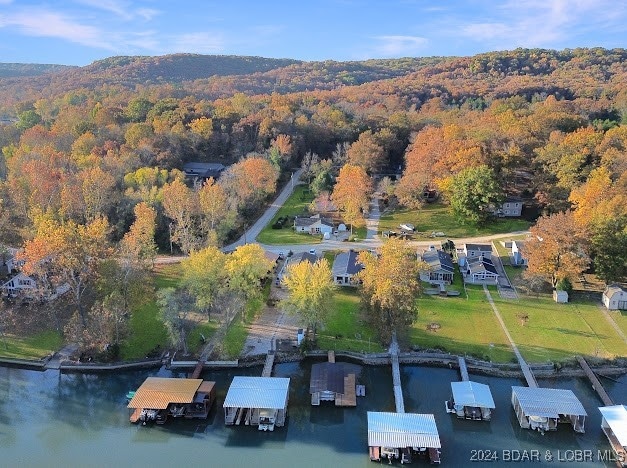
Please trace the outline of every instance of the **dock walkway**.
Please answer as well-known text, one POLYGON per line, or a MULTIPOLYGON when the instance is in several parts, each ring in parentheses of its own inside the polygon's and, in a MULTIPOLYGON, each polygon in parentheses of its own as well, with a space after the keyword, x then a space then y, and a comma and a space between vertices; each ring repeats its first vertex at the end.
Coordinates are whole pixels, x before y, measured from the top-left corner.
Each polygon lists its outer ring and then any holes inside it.
POLYGON ((459 355, 458 359, 459 367, 462 382, 463 381, 469 381, 469 375, 466 363, 465 358, 459 355))
POLYGON ((613 406, 614 404, 612 400, 606 392, 603 387, 601 383, 590 367, 587 362, 584 358, 580 356, 575 356, 591 383, 593 388, 597 393, 605 406, 613 406))
POLYGON ((396 413, 405 413, 404 404, 400 376, 400 370, 398 354, 399 354, 399 347, 396 338, 395 333, 392 338, 392 342, 390 346, 390 355, 392 367, 393 383, 396 407, 396 413))
POLYGON ((275 356, 275 355, 274 351, 269 351, 266 357, 266 359, 264 367, 262 373, 262 377, 270 377, 272 373, 275 356))

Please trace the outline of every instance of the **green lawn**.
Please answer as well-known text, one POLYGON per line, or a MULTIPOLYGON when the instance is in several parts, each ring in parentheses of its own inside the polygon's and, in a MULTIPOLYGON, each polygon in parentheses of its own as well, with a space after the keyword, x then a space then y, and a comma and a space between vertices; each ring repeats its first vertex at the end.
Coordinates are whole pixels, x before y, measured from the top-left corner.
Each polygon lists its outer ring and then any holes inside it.
POLYGON ((335 306, 333 311, 327 319, 324 327, 317 331, 318 348, 328 350, 346 350, 360 352, 380 352, 384 350, 376 337, 376 333, 361 317, 359 291, 354 288, 345 287, 337 289, 334 296, 335 306))
POLYGON ((525 358, 531 362, 556 361, 562 360, 576 354, 581 354, 605 358, 612 358, 618 356, 627 356, 627 345, 603 316, 598 304, 593 302, 575 301, 565 304, 556 304, 548 295, 537 298, 525 296, 518 301, 506 301, 493 294, 493 298, 514 341, 525 358), (529 316, 527 320, 520 319, 525 315, 529 316))
POLYGON ((418 301, 418 318, 410 331, 411 344, 420 348, 435 349, 440 349, 457 354, 465 354, 496 362, 509 362, 515 357, 504 334, 491 308, 486 299, 482 289, 474 287, 467 288, 468 298, 463 294, 458 297, 423 296, 418 301), (438 324, 440 328, 432 329, 430 324, 438 324))
POLYGON ((379 224, 380 231, 391 230, 400 231, 400 223, 410 223, 415 226, 416 232, 414 239, 419 240, 429 239, 432 232, 443 232, 446 238, 474 237, 475 236, 497 234, 529 229, 530 223, 521 219, 514 219, 500 218, 484 226, 479 227, 470 223, 462 223, 454 216, 450 207, 442 203, 425 204, 422 208, 416 209, 401 208, 389 213, 384 213, 381 217, 379 224))
POLYGON ((5 357, 23 359, 40 359, 60 349, 63 344, 63 339, 60 333, 51 330, 39 333, 30 337, 22 338, 8 335, 0 336, 0 356, 5 357))
POLYGON ((257 242, 274 245, 319 243, 322 240, 322 236, 314 236, 302 233, 296 233, 291 225, 287 225, 282 229, 272 229, 272 225, 276 222, 278 218, 286 216, 292 217, 297 215, 301 215, 305 212, 314 198, 306 186, 300 185, 295 188, 293 193, 268 224, 263 229, 257 238, 257 242))

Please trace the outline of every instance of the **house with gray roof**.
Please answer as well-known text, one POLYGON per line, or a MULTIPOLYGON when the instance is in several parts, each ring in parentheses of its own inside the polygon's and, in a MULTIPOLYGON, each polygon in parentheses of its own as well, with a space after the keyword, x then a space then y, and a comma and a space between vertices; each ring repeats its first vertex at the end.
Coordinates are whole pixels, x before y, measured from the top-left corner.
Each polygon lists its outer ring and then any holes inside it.
POLYGON ((349 251, 340 253, 335 257, 332 268, 332 272, 335 284, 343 286, 354 286, 360 283, 355 276, 365 267, 358 260, 358 252, 351 249, 349 251))
POLYGON ((333 232, 334 223, 329 219, 322 217, 318 214, 310 217, 295 217, 294 222, 294 228, 297 233, 307 233, 311 235, 330 234, 333 232))
POLYGON ((490 258, 492 253, 492 246, 489 244, 475 244, 469 243, 463 245, 463 252, 468 260, 482 256, 486 258, 490 258))
POLYGON ((520 217, 522 213, 523 206, 523 202, 521 198, 512 196, 508 196, 501 205, 496 208, 495 213, 499 217, 520 217))
MULTIPOLYGON (((478 284, 497 284, 499 275, 494 264, 490 258, 481 256, 477 258, 467 258, 464 266, 465 268, 464 280, 469 283, 478 284)), ((461 263, 459 268, 462 268, 461 263)))
POLYGON ((433 247, 432 247, 420 255, 420 259, 427 265, 429 269, 421 270, 419 274, 421 281, 437 284, 443 284, 450 285, 453 281, 454 268, 451 256, 442 250, 437 250, 433 247))
POLYGON ((195 162, 189 162, 184 164, 183 171, 186 177, 194 181, 203 181, 212 177, 217 180, 226 167, 220 163, 195 162))

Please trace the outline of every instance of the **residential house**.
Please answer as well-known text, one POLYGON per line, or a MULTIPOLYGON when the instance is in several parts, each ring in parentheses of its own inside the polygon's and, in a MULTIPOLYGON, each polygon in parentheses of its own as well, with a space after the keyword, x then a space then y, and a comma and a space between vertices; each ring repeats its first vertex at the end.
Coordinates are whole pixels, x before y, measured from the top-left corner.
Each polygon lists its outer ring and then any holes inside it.
POLYGON ((602 295, 602 301, 605 307, 609 310, 627 310, 627 291, 621 286, 616 284, 612 284, 607 286, 602 295))
POLYGON ((469 261, 475 258, 482 257, 486 258, 490 258, 492 253, 492 246, 489 244, 463 244, 463 252, 469 261))
POLYGON ((355 276, 364 268, 363 264, 359 263, 357 258, 359 253, 351 249, 349 251, 340 253, 335 257, 332 268, 332 272, 334 281, 337 285, 348 286, 353 286, 359 284, 359 282, 355 276))
POLYGON ((16 271, 22 266, 24 262, 16 260, 16 256, 19 251, 20 250, 12 247, 0 246, 0 278, 5 278, 9 276, 16 271))
POLYGON ((15 298, 19 296, 26 297, 33 297, 37 286, 35 279, 21 272, 20 272, 0 286, 3 294, 8 297, 15 298))
POLYGON ((300 263, 304 261, 307 261, 313 264, 318 260, 318 258, 315 254, 307 252, 301 252, 303 253, 298 253, 291 256, 288 260, 288 264, 296 264, 300 263))
POLYGON ((515 197, 507 197, 503 203, 495 209, 495 215, 499 217, 520 217, 522 213, 523 203, 521 198, 515 197))
POLYGON ((296 217, 294 220, 294 228, 297 233, 308 233, 312 235, 327 234, 332 234, 334 225, 332 221, 319 215, 315 215, 310 217, 296 217))
POLYGON ((464 278, 467 283, 489 284, 497 284, 499 275, 491 259, 486 257, 480 256, 482 257, 468 259, 464 267, 460 266, 460 268, 466 268, 464 278))
POLYGON ((511 244, 512 257, 511 260, 513 266, 526 266, 528 262, 523 253, 524 249, 524 241, 520 240, 514 240, 511 244))
POLYGON ((183 170, 187 179, 192 181, 195 184, 201 184, 206 180, 212 177, 217 180, 226 167, 222 164, 218 163, 192 162, 184 163, 183 170))
POLYGON ((421 281, 438 284, 445 284, 450 285, 453 281, 454 268, 451 256, 442 250, 437 250, 432 246, 431 248, 420 255, 421 260, 427 264, 429 268, 426 270, 421 270, 419 274, 421 281))

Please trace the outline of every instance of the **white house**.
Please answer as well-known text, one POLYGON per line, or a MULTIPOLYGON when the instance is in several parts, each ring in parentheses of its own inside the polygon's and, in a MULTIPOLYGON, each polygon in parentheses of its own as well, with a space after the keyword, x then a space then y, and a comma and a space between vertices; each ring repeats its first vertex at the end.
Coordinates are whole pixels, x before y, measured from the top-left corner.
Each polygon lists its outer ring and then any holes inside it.
POLYGON ((4 295, 14 298, 20 295, 25 296, 33 296, 36 288, 36 281, 32 278, 21 272, 19 273, 0 286, 4 295))
POLYGON ((520 240, 515 240, 511 242, 512 260, 512 265, 517 266, 525 266, 528 262, 526 258, 525 259, 523 253, 524 245, 524 241, 520 240))
POLYGON ((420 256, 421 260, 427 264, 429 268, 426 270, 421 270, 419 274, 421 281, 438 284, 445 284, 450 285, 453 280, 453 276, 454 268, 451 256, 442 250, 437 250, 433 247, 421 254, 420 256))
POLYGON ((335 257, 332 268, 332 272, 334 281, 337 285, 348 286, 358 285, 358 282, 354 276, 364 268, 363 264, 359 263, 357 259, 359 253, 351 249, 349 251, 340 253, 335 257))
MULTIPOLYGON (((499 275, 491 259, 482 256, 477 258, 468 258, 465 264, 465 273, 464 278, 467 283, 489 284, 497 284, 499 275)), ((459 268, 463 268, 461 264, 459 268)))
POLYGON ((310 217, 296 217, 294 220, 294 228, 297 233, 308 233, 312 235, 323 234, 327 233, 332 234, 334 225, 332 221, 319 215, 315 215, 310 217))
POLYGON ((495 214, 499 217, 520 217, 522 213, 523 203, 521 199, 516 197, 507 197, 503 203, 495 210, 495 214))
POLYGON ((612 284, 607 286, 602 295, 602 301, 605 307, 609 310, 627 310, 627 291, 622 287, 616 284, 612 284))
POLYGON ((466 256, 469 261, 475 258, 482 257, 487 258, 491 258, 492 250, 492 246, 489 244, 463 244, 463 252, 466 256))

